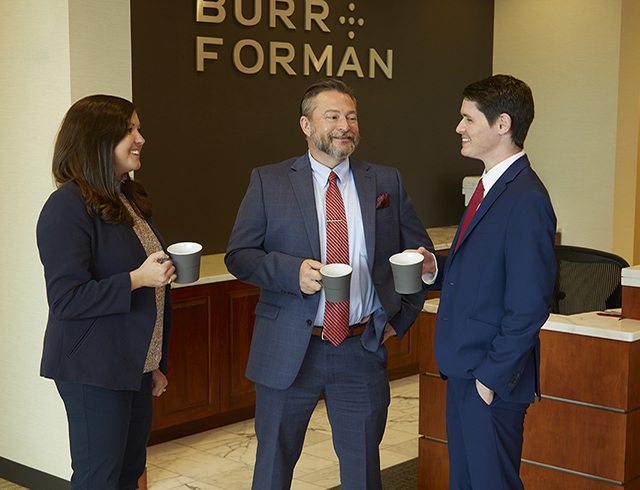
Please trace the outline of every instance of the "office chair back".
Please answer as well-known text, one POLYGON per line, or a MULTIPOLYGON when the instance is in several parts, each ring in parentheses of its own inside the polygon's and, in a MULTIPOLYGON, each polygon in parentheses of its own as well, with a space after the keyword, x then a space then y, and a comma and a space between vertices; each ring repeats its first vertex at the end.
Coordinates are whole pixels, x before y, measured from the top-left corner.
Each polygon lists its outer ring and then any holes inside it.
POLYGON ((550 313, 571 314, 602 310, 621 307, 621 269, 630 266, 624 259, 611 253, 579 247, 556 245, 555 249, 557 268, 556 278, 552 302, 550 308, 550 313))

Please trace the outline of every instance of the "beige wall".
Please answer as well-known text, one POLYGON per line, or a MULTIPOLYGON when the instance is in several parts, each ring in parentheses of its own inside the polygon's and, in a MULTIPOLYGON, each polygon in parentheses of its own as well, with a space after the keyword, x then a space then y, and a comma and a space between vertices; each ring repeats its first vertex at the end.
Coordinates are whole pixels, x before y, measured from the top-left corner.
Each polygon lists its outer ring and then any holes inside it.
POLYGON ((536 105, 536 116, 525 146, 534 167, 549 190, 562 232, 562 243, 611 251, 613 243, 614 190, 616 171, 616 139, 618 96, 618 77, 620 61, 621 0, 495 0, 494 50, 494 73, 510 73, 526 81, 532 88, 536 105))
POLYGON ((640 50, 640 3, 635 0, 623 0, 622 12, 619 87, 616 162, 613 231, 613 250, 626 257, 634 257, 628 261, 633 264, 640 264, 640 227, 636 224, 640 205, 638 192, 639 182, 638 164, 640 160, 639 134, 640 128, 640 50))
POLYGON ((102 0, 97 2, 84 0, 69 0, 70 61, 71 73, 71 100, 75 101, 89 94, 100 93, 120 96, 131 100, 132 92, 130 11, 129 0, 102 0))
POLYGON ((35 225, 42 205, 53 189, 51 174, 52 145, 61 119, 72 102, 89 93, 107 92, 131 99, 131 80, 129 0, 90 2, 82 0, 41 0, 36 4, 20 0, 1 0, 0 5, 0 157, 0 249, 4 250, 0 278, 0 457, 67 479, 71 475, 65 412, 53 382, 39 377, 39 364, 47 310, 42 268, 38 258, 35 240, 35 225))

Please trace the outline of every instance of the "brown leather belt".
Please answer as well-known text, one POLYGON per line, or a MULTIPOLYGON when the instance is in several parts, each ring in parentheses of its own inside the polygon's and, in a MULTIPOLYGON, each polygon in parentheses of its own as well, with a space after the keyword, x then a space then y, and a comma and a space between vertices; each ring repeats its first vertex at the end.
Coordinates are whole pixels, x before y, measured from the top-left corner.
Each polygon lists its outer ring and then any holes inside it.
MULTIPOLYGON (((357 336, 362 334, 366 327, 366 322, 355 325, 349 326, 350 332, 349 337, 357 336)), ((314 326, 312 330, 312 335, 317 336, 322 338, 322 340, 329 341, 323 335, 323 328, 314 326)))

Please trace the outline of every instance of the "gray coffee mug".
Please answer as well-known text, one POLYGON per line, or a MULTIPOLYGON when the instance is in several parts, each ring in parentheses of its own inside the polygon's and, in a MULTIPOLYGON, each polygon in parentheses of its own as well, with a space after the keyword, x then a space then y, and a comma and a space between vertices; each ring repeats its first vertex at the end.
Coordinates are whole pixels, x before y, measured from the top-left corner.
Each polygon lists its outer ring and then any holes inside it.
POLYGON ((422 288, 422 266, 424 259, 423 254, 412 252, 405 252, 396 254, 389 258, 393 274, 395 289, 399 294, 413 294, 419 292, 422 288))
POLYGON ((343 302, 350 298, 350 284, 352 269, 349 265, 336 263, 323 266, 320 270, 322 277, 321 283, 325 292, 326 300, 330 302, 343 302))
POLYGON ((186 284, 196 282, 200 276, 200 268, 202 245, 194 242, 181 242, 170 245, 166 250, 171 259, 175 267, 176 278, 174 282, 180 284, 186 284))

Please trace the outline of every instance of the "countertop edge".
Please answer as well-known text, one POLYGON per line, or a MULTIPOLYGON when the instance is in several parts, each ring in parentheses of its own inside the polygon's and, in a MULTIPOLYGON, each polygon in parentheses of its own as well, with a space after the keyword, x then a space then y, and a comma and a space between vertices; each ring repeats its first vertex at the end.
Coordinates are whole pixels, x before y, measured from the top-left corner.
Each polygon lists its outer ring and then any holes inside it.
MULTIPOLYGON (((640 320, 628 319, 622 319, 610 316, 601 316, 596 312, 589 312, 580 314, 570 315, 551 314, 549 318, 542 327, 541 330, 580 335, 590 337, 627 342, 634 342, 640 340, 640 320), (595 322, 600 325, 594 325, 595 322)), ((437 314, 439 302, 439 298, 426 300, 422 311, 428 313, 437 314)))

